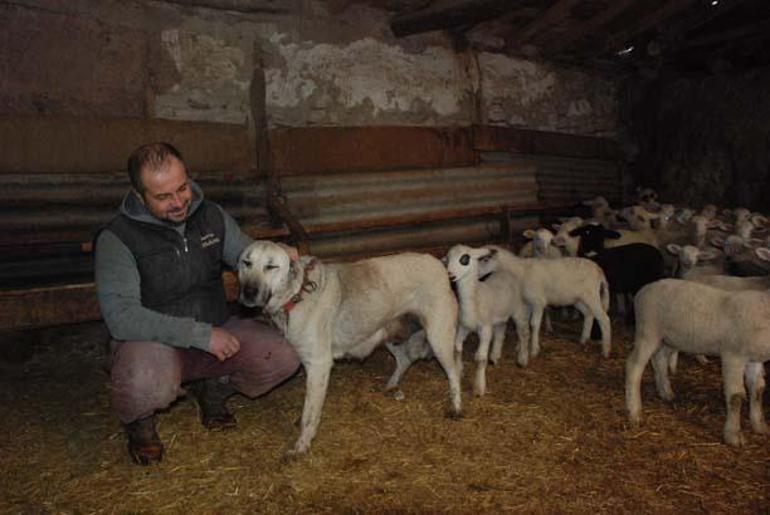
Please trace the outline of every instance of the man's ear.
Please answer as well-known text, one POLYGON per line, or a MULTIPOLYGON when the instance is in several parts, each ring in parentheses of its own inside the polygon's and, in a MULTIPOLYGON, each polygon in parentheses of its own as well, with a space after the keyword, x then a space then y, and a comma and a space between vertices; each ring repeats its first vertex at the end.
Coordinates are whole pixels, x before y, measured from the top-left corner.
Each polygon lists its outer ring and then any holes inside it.
POLYGON ((142 204, 145 204, 145 201, 142 194, 135 189, 133 188, 132 187, 131 191, 142 204))

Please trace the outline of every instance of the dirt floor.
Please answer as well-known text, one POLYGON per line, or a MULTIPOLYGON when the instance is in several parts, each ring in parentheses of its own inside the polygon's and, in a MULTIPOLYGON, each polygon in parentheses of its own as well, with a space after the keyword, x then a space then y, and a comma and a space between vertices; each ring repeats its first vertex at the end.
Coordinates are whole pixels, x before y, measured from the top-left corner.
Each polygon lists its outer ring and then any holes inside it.
POLYGON ((464 419, 445 418, 448 401, 446 378, 435 360, 416 363, 403 380, 403 401, 380 392, 394 365, 391 356, 381 349, 363 363, 338 363, 333 371, 321 426, 309 455, 289 462, 281 459, 299 433, 295 424, 303 405, 304 377, 299 376, 257 401, 235 396, 228 401, 240 424, 232 433, 209 433, 199 424, 196 405, 187 397, 159 416, 159 431, 168 449, 162 465, 143 468, 129 462, 122 429, 110 411, 103 365, 106 335, 101 324, 86 324, 43 330, 34 357, 22 363, 0 362, 0 400, 4 407, 0 421, 0 513, 228 513, 469 512, 680 513, 770 513, 770 437, 751 433, 744 413, 745 447, 736 450, 720 443, 725 411, 718 360, 702 365, 684 355, 673 384, 678 397, 672 405, 657 398, 649 366, 643 380, 644 422, 640 429, 629 429, 624 412, 624 359, 629 350, 628 334, 616 323, 612 358, 601 359, 597 342, 583 348, 577 343, 577 323, 557 322, 555 337, 544 336, 544 353, 523 370, 514 364, 514 335, 510 330, 501 365, 488 368, 489 395, 477 399, 470 395, 475 340, 468 341, 465 354, 464 419))

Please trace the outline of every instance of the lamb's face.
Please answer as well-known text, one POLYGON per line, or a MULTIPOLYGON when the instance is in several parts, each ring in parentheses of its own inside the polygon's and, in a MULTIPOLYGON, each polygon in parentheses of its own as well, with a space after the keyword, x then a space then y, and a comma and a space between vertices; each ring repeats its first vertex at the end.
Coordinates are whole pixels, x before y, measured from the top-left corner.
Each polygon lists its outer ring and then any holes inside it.
POLYGON ((684 245, 680 250, 678 256, 680 263, 683 268, 688 269, 695 267, 698 263, 700 251, 697 247, 690 245, 684 245))
POLYGON ((449 251, 443 260, 447 269, 449 277, 452 282, 457 282, 462 280, 470 274, 476 274, 476 263, 472 256, 474 249, 464 245, 455 245, 449 251))
POLYGON ((551 231, 545 228, 540 228, 535 231, 533 241, 533 247, 536 255, 541 256, 545 256, 552 242, 554 235, 551 231))

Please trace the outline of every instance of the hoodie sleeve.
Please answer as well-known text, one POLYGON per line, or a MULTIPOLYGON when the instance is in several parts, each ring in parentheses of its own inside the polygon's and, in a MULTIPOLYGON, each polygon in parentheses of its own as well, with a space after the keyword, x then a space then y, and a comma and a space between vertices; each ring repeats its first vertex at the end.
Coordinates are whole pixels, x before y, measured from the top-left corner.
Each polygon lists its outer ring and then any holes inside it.
POLYGON ((97 239, 95 249, 95 273, 97 296, 103 318, 112 337, 117 340, 154 341, 182 348, 192 347, 207 351, 212 325, 191 318, 175 317, 145 308, 141 303, 140 276, 133 254, 114 233, 104 229, 97 239))
POLYGON ((228 267, 235 270, 241 252, 249 245, 253 242, 253 239, 241 231, 238 224, 233 217, 226 212, 221 206, 217 205, 224 217, 225 229, 225 238, 223 252, 223 260, 228 267))

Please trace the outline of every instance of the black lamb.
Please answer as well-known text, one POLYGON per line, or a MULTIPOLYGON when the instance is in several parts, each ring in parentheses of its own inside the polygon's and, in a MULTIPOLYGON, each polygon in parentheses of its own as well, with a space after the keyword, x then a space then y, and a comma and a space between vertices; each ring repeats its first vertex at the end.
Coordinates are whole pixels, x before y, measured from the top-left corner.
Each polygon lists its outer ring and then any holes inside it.
MULTIPOLYGON (((573 230, 568 234, 581 237, 577 255, 592 259, 602 268, 609 284, 610 291, 616 299, 623 298, 627 323, 633 323, 633 297, 644 285, 658 280, 664 277, 664 261, 661 252, 654 246, 643 243, 634 243, 611 248, 604 248, 605 239, 617 239, 621 237, 620 233, 607 229, 600 225, 588 224, 573 230)), ((598 328, 594 326, 591 337, 598 328)))

